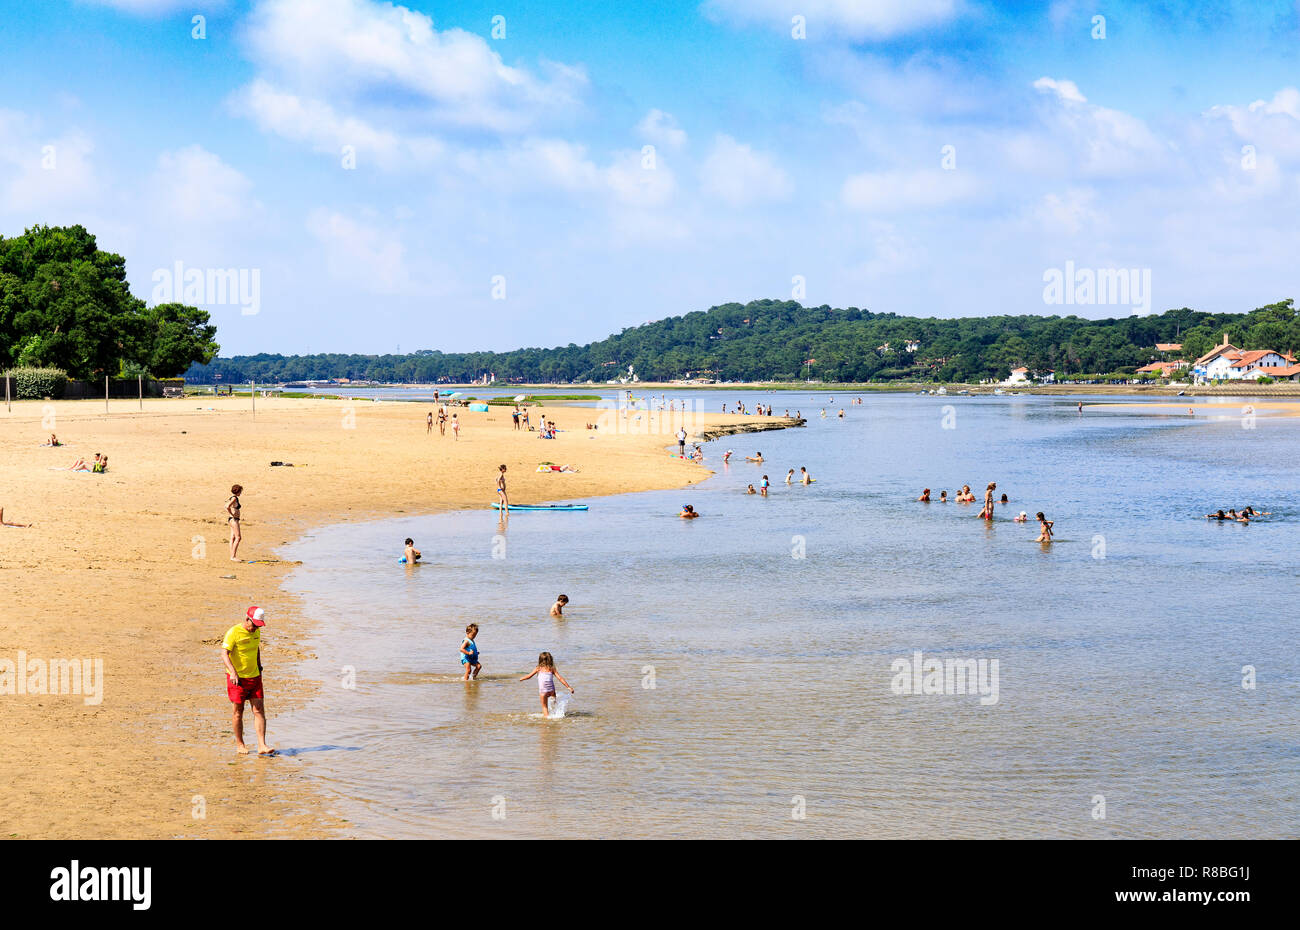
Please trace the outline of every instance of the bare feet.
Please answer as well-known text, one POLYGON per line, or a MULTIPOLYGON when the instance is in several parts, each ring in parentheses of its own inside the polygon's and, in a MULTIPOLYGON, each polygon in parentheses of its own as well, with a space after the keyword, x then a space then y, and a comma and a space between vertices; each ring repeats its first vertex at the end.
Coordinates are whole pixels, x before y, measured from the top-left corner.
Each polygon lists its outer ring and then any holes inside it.
POLYGON ((260 746, 258 752, 258 756, 271 756, 276 754, 277 750, 268 746, 260 746))
POLYGON ((246 745, 242 744, 237 744, 236 748, 235 753, 243 755, 249 754, 249 750, 246 745))

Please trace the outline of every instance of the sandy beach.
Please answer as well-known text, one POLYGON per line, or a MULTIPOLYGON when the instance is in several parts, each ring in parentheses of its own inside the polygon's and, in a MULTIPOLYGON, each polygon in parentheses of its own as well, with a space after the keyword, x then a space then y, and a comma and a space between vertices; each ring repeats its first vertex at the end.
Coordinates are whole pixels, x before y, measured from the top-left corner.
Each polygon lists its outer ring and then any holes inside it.
MULTIPOLYGON (((102 701, 66 694, 0 695, 0 721, 12 747, 0 763, 0 817, 10 838, 318 837, 334 833, 341 820, 322 806, 298 763, 234 755, 219 640, 252 603, 268 611, 263 648, 271 745, 283 739, 276 717, 308 695, 308 684, 293 674, 311 620, 278 586, 288 567, 276 561, 276 548, 319 525, 489 505, 499 463, 506 463, 512 502, 526 503, 684 486, 707 478, 708 468, 664 453, 678 423, 626 431, 614 429, 608 412, 600 430, 584 429, 597 410, 559 406, 545 409, 562 430, 553 442, 512 428, 509 408, 457 413, 464 424, 459 440, 425 432, 425 404, 257 398, 254 417, 248 397, 200 398, 111 402, 106 414, 103 401, 19 402, 0 418, 1 505, 6 521, 35 524, 30 528, 0 527, 0 575, 5 591, 0 658, 103 660, 102 701), (242 560, 230 562, 223 506, 233 482, 244 485, 242 560), (110 471, 102 476, 57 469, 100 452, 109 455, 110 471), (578 474, 538 473, 542 461, 576 465, 578 474), (67 445, 41 447, 52 431, 67 445)), ((744 423, 779 425, 780 418, 687 414, 687 431, 744 423)))

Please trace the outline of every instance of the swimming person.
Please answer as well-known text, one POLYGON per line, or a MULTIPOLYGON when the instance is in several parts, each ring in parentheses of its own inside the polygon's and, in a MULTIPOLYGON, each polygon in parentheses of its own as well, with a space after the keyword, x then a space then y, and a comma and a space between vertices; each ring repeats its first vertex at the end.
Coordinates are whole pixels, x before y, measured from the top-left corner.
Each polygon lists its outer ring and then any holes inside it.
POLYGON ((939 503, 947 503, 948 501, 947 494, 946 490, 941 490, 940 494, 939 503))
POLYGON ((1052 529, 1055 522, 1046 520, 1044 513, 1040 511, 1036 514, 1040 527, 1040 534, 1036 541, 1043 543, 1048 543, 1052 542, 1052 529))
POLYGON ((557 678, 572 695, 575 691, 557 670, 552 655, 548 652, 543 652, 539 654, 537 666, 531 673, 518 679, 523 682, 538 675, 539 685, 539 694, 543 710, 543 717, 550 717, 548 701, 556 696, 555 683, 557 678))
POLYGON ((405 545, 403 561, 410 565, 417 564, 421 557, 421 552, 414 548, 413 539, 409 537, 405 539, 405 545))
POLYGON ((266 722, 262 677, 263 669, 260 653, 260 630, 265 624, 263 607, 249 607, 243 621, 232 626, 226 633, 222 642, 222 658, 227 676, 227 695, 233 706, 232 721, 237 753, 248 754, 243 735, 243 706, 246 701, 252 705, 259 755, 274 755, 276 751, 265 742, 266 722))
POLYGON ((761 451, 754 456, 746 456, 746 461, 753 462, 759 464, 763 463, 764 461, 761 451))
POLYGON ((481 669, 478 646, 475 641, 478 631, 478 624, 472 623, 466 627, 465 636, 459 648, 461 664, 465 666, 464 681, 469 681, 472 677, 476 679, 481 669))
POLYGON ((752 483, 747 486, 746 495, 753 495, 757 493, 757 491, 752 483))
POLYGON ((499 473, 497 481, 496 488, 500 505, 503 510, 507 510, 509 506, 508 496, 506 486, 506 476, 507 467, 504 463, 499 466, 499 473))
POLYGON ((569 602, 569 598, 564 594, 559 594, 549 611, 550 616, 556 618, 563 618, 563 609, 569 602))
POLYGON ((1009 504, 1008 494, 1002 493, 1000 500, 1000 504, 1005 506, 1009 504))
POLYGON ((243 490, 242 485, 236 484, 231 486, 231 495, 226 504, 227 522, 230 528, 230 561, 238 561, 237 554, 239 546, 242 540, 241 523, 241 507, 240 496, 243 490))
POLYGON ((684 504, 682 509, 679 513, 679 517, 686 519, 692 519, 697 518, 701 515, 694 510, 693 506, 689 504, 684 504))
POLYGON ((1204 515, 1208 519, 1216 519, 1220 521, 1228 520, 1228 518, 1223 509, 1219 509, 1216 513, 1204 515))
POLYGON ((930 502, 930 488, 925 488, 922 493, 920 497, 916 498, 918 502, 930 502))
POLYGON ((801 466, 800 470, 801 474, 801 484, 806 485, 812 484, 813 480, 805 467, 801 466))

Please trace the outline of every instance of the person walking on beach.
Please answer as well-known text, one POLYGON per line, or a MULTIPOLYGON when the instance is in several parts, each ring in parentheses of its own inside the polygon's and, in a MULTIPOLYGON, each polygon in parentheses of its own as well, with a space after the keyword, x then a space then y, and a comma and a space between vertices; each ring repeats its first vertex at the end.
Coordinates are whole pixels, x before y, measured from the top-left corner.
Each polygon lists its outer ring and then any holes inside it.
POLYGON ((554 618, 563 618, 563 609, 569 602, 569 598, 564 594, 559 594, 555 602, 551 607, 549 611, 550 616, 554 618))
POLYGON ((446 407, 444 405, 440 407, 437 420, 440 433, 440 436, 445 436, 446 423, 447 419, 446 407))
POLYGON ((538 675, 540 700, 543 708, 543 717, 549 717, 549 701, 556 697, 555 680, 559 681, 572 695, 575 691, 557 670, 552 655, 548 652, 543 652, 539 654, 536 668, 529 674, 520 678, 521 682, 538 675))
POLYGON ((499 473, 496 487, 499 503, 502 511, 507 511, 509 507, 508 495, 506 485, 506 475, 507 467, 504 463, 499 466, 499 473))
POLYGON ((685 445, 687 437, 687 434, 683 426, 677 431, 676 436, 679 448, 679 457, 685 457, 685 445))
POLYGON ((472 678, 476 679, 481 669, 481 664, 479 660, 479 651, 475 640, 479 629, 477 624, 471 623, 466 627, 465 636, 459 648, 461 664, 465 667, 463 680, 468 681, 472 678))
POLYGON ((434 415, 432 411, 430 411, 427 416, 426 423, 426 436, 431 434, 434 422, 434 415))
POLYGON ((262 678, 263 668, 260 653, 260 631, 265 624, 263 607, 248 607, 244 620, 230 628, 223 639, 222 658, 227 676, 227 695, 233 706, 232 722, 237 754, 248 754, 248 749, 244 742, 243 707, 245 700, 252 705, 259 756, 274 755, 276 751, 266 743, 266 721, 262 678))
POLYGON ((451 426, 453 433, 454 439, 458 441, 460 426, 457 414, 452 414, 451 421, 451 426))
POLYGON ((237 554, 239 546, 242 541, 241 522, 241 506, 240 497, 243 489, 241 485, 236 484, 231 487, 231 495, 226 504, 227 522, 230 529, 230 561, 239 561, 237 554))

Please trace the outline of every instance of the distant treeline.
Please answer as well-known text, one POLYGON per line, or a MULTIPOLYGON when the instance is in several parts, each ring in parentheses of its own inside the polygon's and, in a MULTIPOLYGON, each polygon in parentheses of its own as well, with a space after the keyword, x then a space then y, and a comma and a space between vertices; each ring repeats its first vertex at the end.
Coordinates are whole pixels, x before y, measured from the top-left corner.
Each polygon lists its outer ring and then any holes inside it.
POLYGON ((1155 343, 1183 343, 1183 351, 1165 357, 1194 359, 1219 343, 1225 332, 1236 347, 1300 350, 1300 321, 1290 299, 1242 314, 1214 314, 1183 308, 1156 315, 1104 320, 1032 315, 945 319, 876 314, 856 308, 804 307, 790 300, 732 303, 627 329, 600 342, 546 349, 458 353, 422 350, 413 354, 375 356, 335 354, 242 356, 193 365, 184 377, 191 382, 279 382, 341 378, 403 383, 448 381, 461 384, 491 372, 501 381, 540 383, 603 381, 626 374, 630 365, 641 381, 702 377, 724 380, 796 380, 810 376, 827 381, 874 381, 905 380, 967 382, 1006 377, 1014 366, 1057 371, 1057 375, 1126 372, 1160 358, 1155 343))

